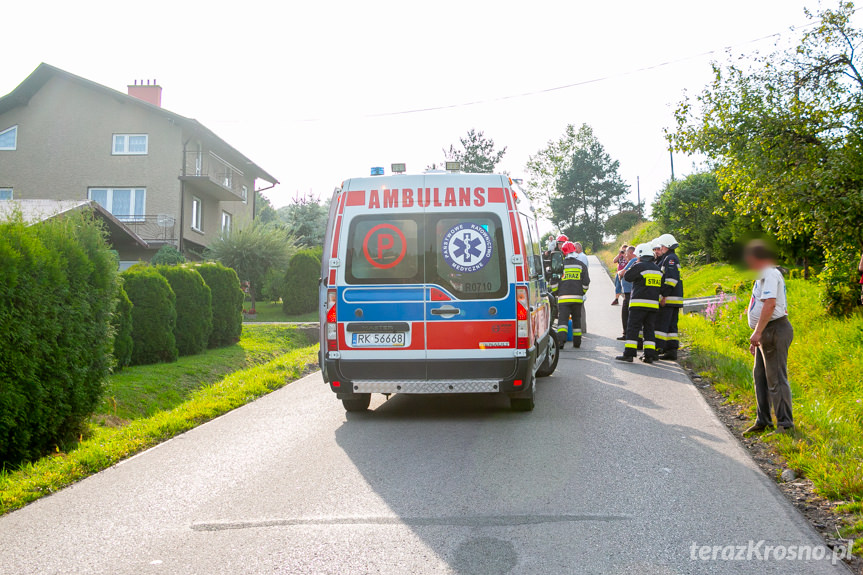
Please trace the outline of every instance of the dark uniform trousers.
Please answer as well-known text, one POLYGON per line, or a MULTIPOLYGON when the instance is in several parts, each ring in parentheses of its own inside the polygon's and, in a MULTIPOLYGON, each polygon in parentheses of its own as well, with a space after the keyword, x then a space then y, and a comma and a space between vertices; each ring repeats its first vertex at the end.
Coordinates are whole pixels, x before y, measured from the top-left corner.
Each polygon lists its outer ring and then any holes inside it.
POLYGON ((657 310, 653 308, 639 307, 630 307, 629 311, 625 337, 626 337, 624 356, 629 357, 635 357, 637 353, 639 339, 643 336, 643 348, 646 356, 653 358, 657 356, 655 341, 655 323, 657 314, 657 310))
POLYGON ((664 351, 675 351, 679 349, 678 319, 681 307, 677 306, 672 306, 667 305, 659 308, 656 324, 657 329, 656 334, 656 338, 657 350, 661 353, 664 351))
MULTIPOLYGON (((581 322, 581 318, 583 306, 583 298, 576 298, 582 300, 572 302, 558 303, 558 340, 561 346, 565 344, 567 337, 569 319, 572 318, 573 330, 573 340, 574 344, 580 344, 582 335, 581 322)), ((570 297, 560 299, 577 299, 570 296, 570 297)))

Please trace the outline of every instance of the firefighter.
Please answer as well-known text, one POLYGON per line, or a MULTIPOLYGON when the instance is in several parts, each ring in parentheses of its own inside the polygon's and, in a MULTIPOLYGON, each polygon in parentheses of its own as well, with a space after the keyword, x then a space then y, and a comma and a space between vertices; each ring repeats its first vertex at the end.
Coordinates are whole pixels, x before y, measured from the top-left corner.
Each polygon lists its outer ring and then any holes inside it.
POLYGON ((658 240, 662 257, 659 266, 663 274, 663 281, 661 289, 660 307, 656 327, 657 349, 661 360, 676 360, 679 347, 678 322, 680 311, 683 305, 683 285, 679 269, 679 260, 675 252, 678 243, 672 234, 663 234, 658 240))
POLYGON ((569 319, 572 318, 573 330, 573 348, 580 348, 582 338, 581 319, 584 297, 590 282, 588 266, 578 259, 575 245, 567 240, 562 246, 562 250, 565 256, 563 273, 558 286, 558 340, 561 350, 566 343, 569 319))
POLYGON ((632 283, 632 287, 624 353, 614 359, 631 363, 637 354, 639 336, 643 335, 644 362, 650 364, 656 362, 657 356, 654 334, 655 321, 659 305, 660 290, 662 285, 662 273, 654 261, 650 244, 641 244, 635 249, 638 262, 628 269, 624 275, 625 280, 632 283))
POLYGON ((659 266, 662 260, 661 246, 659 238, 656 238, 650 242, 650 243, 654 257, 654 261, 659 266))

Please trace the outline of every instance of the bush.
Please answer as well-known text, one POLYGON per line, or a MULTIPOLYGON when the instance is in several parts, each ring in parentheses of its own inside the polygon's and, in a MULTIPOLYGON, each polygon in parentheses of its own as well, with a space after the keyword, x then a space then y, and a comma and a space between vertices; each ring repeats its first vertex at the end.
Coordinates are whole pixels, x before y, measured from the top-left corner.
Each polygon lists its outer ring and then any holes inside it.
POLYGON ((178 265, 186 262, 186 259, 180 251, 172 245, 163 245, 151 259, 150 263, 155 266, 160 265, 178 265))
POLYGON ((176 297, 176 322, 174 334, 178 350, 180 355, 192 355, 200 353, 206 349, 212 331, 213 319, 211 290, 204 281, 200 273, 193 268, 180 266, 159 266, 155 269, 167 279, 176 297))
POLYGON ((244 298, 244 294, 240 287, 239 279, 235 271, 218 263, 204 263, 193 266, 201 275, 212 293, 212 329, 209 339, 209 348, 235 344, 240 338, 242 330, 242 309, 244 298))
POLYGON ((826 263, 818 278, 824 288, 822 302, 829 315, 838 317, 851 315, 858 305, 860 298, 860 286, 856 281, 858 277, 856 266, 859 256, 854 245, 847 244, 824 250, 826 263))
POLYGON ((122 286, 118 290, 116 307, 112 319, 112 326, 114 333, 113 347, 114 363, 115 370, 119 370, 129 365, 131 361, 133 345, 132 334, 132 303, 122 286))
POLYGON ((289 264, 285 279, 283 295, 283 310, 286 315, 297 315, 314 311, 317 307, 319 298, 318 287, 321 270, 321 261, 314 250, 303 250, 294 255, 289 264))
POLYGON ((117 291, 117 263, 105 240, 103 225, 88 212, 68 215, 29 226, 17 217, 0 224, 0 347, 0 462, 13 463, 37 457, 75 437, 99 400, 112 363, 111 319, 117 291))
POLYGON ((263 286, 260 294, 269 301, 275 303, 281 300, 286 276, 286 269, 273 268, 266 273, 263 282, 263 286))
POLYGON ((176 321, 176 297, 167 280, 154 268, 143 266, 135 266, 123 272, 125 290, 132 303, 132 335, 133 343, 131 364, 136 365, 175 361, 179 357, 174 332, 176 321))

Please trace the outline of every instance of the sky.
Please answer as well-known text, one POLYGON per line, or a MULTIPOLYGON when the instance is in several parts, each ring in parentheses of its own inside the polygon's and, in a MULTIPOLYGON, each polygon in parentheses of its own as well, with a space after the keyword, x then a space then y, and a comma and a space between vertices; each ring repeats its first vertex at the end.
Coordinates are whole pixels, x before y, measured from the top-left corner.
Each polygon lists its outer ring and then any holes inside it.
MULTIPOLYGON (((529 157, 562 134, 567 124, 589 123, 610 154, 618 161, 634 202, 639 177, 642 199, 649 202, 670 176, 670 159, 662 129, 673 126, 673 110, 686 91, 697 93, 710 79, 710 61, 727 59, 724 47, 733 46, 734 53, 770 50, 777 37, 763 38, 807 23, 803 6, 818 7, 815 0, 667 0, 459 1, 329 1, 152 1, 136 4, 82 0, 76 2, 45 0, 38 2, 9 2, 4 8, 4 55, 0 65, 0 95, 9 92, 42 61, 119 90, 138 79, 156 79, 163 88, 163 107, 198 119, 280 180, 280 185, 265 193, 277 208, 302 193, 326 197, 346 178, 368 175, 370 168, 403 161, 411 173, 443 160, 443 150, 473 127, 508 149, 499 167, 520 178, 529 157), (446 107, 426 112, 392 114, 399 111, 446 107), (542 90, 579 83, 584 84, 554 91, 542 90)), ((698 160, 675 154, 674 163, 677 177, 693 171, 698 160)))

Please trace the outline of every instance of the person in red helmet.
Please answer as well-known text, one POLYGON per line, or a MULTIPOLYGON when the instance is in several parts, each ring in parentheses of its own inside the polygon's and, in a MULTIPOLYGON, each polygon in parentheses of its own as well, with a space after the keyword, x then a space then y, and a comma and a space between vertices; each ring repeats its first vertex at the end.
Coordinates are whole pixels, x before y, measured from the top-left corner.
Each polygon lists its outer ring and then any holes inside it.
POLYGON ((558 287, 558 341, 562 349, 566 341, 569 319, 572 318, 573 328, 573 348, 580 348, 582 338, 581 319, 584 296, 589 286, 590 280, 587 265, 577 258, 576 245, 568 241, 563 243, 561 250, 565 255, 563 272, 558 287))
POLYGON ((569 241, 567 236, 564 234, 562 234, 557 237, 556 242, 556 246, 558 251, 562 251, 562 248, 563 244, 569 241))

